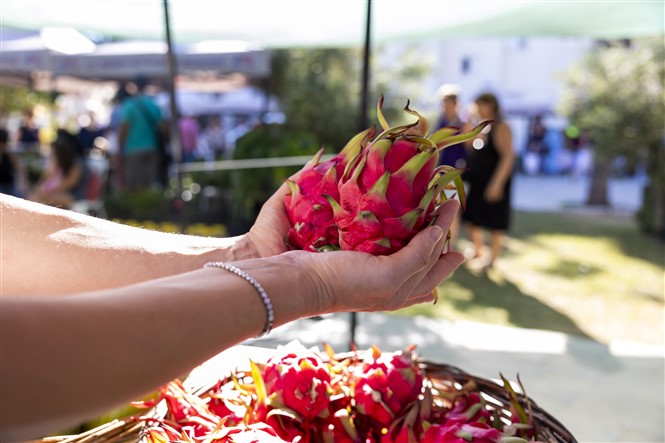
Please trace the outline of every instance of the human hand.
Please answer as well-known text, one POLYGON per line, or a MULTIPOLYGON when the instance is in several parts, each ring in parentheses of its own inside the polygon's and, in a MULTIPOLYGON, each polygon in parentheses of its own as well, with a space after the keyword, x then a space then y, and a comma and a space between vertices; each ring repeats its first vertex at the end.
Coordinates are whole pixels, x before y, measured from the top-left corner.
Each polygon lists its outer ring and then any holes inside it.
POLYGON ((275 256, 287 251, 285 242, 285 238, 291 225, 286 212, 284 204, 284 199, 288 192, 288 186, 284 183, 267 202, 263 206, 259 214, 255 223, 243 239, 248 245, 253 257, 257 258, 275 256))
POLYGON ((449 230, 459 208, 459 203, 455 200, 451 200, 443 205, 439 212, 435 225, 424 230, 414 237, 406 247, 391 256, 373 256, 365 253, 344 251, 321 253, 313 253, 301 251, 293 251, 283 255, 290 257, 298 268, 310 278, 309 284, 313 287, 312 293, 305 296, 317 297, 319 312, 396 310, 414 304, 434 300, 433 292, 440 282, 449 276, 464 260, 463 255, 458 252, 448 252, 442 255, 445 243, 445 233, 449 230))
POLYGON ((501 201, 504 197, 504 193, 503 186, 496 182, 492 180, 488 185, 485 192, 484 196, 485 200, 489 203, 497 203, 501 201))

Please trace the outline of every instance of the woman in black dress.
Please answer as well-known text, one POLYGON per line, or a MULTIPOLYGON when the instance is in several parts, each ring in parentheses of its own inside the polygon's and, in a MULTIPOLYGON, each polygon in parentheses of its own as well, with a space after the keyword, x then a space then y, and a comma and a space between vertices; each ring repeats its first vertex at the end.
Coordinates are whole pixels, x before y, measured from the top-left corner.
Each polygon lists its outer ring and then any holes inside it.
POLYGON ((490 257, 484 268, 490 268, 500 254, 504 235, 510 224, 510 199, 511 177, 515 159, 510 128, 501 119, 499 102, 494 94, 484 93, 475 100, 480 120, 495 120, 488 133, 472 141, 472 148, 468 160, 468 170, 469 191, 466 209, 463 214, 463 219, 467 222, 470 236, 475 248, 476 257, 483 257, 484 243, 483 230, 488 230, 491 236, 490 243, 490 257))

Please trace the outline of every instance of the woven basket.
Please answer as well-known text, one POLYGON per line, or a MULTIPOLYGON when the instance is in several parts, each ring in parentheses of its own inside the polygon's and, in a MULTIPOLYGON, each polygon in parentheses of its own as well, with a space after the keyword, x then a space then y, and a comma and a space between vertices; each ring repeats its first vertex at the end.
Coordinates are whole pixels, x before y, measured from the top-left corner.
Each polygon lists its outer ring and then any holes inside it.
MULTIPOLYGON (((444 394, 466 390, 474 390, 480 393, 486 401, 488 410, 492 413, 496 412, 502 421, 509 423, 511 399, 505 388, 500 384, 494 381, 471 375, 456 367, 420 359, 419 365, 430 381, 435 393, 434 398, 436 403, 443 405, 448 401, 444 394)), ((131 417, 123 419, 118 419, 81 434, 73 436, 50 437, 32 443, 113 443, 140 442, 146 421, 131 417)), ((530 410, 533 417, 535 432, 534 439, 544 443, 577 443, 577 441, 563 425, 524 394, 516 392, 516 397, 525 410, 530 410)), ((187 386, 190 391, 199 396, 206 396, 219 380, 210 380, 198 386, 187 386)), ((163 402, 143 417, 161 418, 166 415, 166 408, 163 402)), ((358 358, 358 353, 337 354, 337 359, 358 358)), ((246 372, 238 371, 239 378, 250 375, 246 372)))

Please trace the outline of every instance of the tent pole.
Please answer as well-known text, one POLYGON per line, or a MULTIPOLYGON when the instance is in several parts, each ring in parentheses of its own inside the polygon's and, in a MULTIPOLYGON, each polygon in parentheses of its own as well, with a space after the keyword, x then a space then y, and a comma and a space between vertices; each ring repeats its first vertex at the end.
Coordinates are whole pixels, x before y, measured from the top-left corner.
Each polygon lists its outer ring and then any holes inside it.
POLYGON ((170 136, 170 141, 173 157, 173 162, 176 167, 176 198, 179 204, 178 206, 181 216, 181 231, 185 231, 187 223, 185 217, 185 213, 181 199, 183 190, 182 187, 182 176, 180 170, 180 164, 182 160, 182 150, 179 127, 179 117, 175 87, 175 78, 177 74, 177 66, 173 48, 169 10, 168 0, 163 0, 165 35, 167 46, 167 64, 168 68, 167 85, 169 96, 170 111, 171 117, 169 120, 170 136))
POLYGON ((360 111, 359 128, 361 131, 367 129, 368 125, 368 121, 369 85, 370 64, 371 50, 371 22, 372 0, 366 0, 367 5, 364 47, 362 76, 361 83, 361 104, 360 111))
MULTIPOLYGON (((359 130, 365 130, 368 126, 369 81, 371 49, 371 26, 372 0, 366 0, 367 7, 366 12, 366 21, 363 60, 363 64, 361 84, 361 98, 359 122, 359 130)), ((352 346, 356 344, 357 312, 352 312, 350 322, 350 342, 352 346)))

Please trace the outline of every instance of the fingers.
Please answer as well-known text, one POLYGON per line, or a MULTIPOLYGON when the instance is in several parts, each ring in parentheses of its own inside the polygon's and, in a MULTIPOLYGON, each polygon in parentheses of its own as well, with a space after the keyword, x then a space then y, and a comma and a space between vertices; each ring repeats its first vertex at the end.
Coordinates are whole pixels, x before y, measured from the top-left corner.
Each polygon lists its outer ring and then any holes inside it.
POLYGON ((450 199, 443 203, 439 209, 435 223, 435 225, 439 226, 444 232, 448 232, 457 215, 460 205, 458 201, 454 199, 450 199))
POLYGON ((460 204, 455 200, 449 200, 442 205, 438 212, 436 220, 433 226, 424 230, 413 238, 407 246, 391 257, 397 258, 396 263, 398 271, 394 275, 404 275, 405 271, 408 278, 410 285, 401 285, 404 287, 417 287, 423 279, 440 258, 446 243, 444 237, 444 233, 448 232, 456 216, 460 204))
POLYGON ((465 260, 464 256, 459 252, 453 251, 445 254, 439 258, 432 268, 418 284, 413 291, 413 294, 428 294, 444 280, 450 276, 465 260))
POLYGON ((419 233, 402 249, 390 257, 395 269, 397 275, 404 275, 410 277, 428 267, 432 261, 432 257, 436 257, 434 254, 437 247, 443 247, 438 244, 442 243, 444 232, 440 227, 435 225, 424 230, 419 233))

